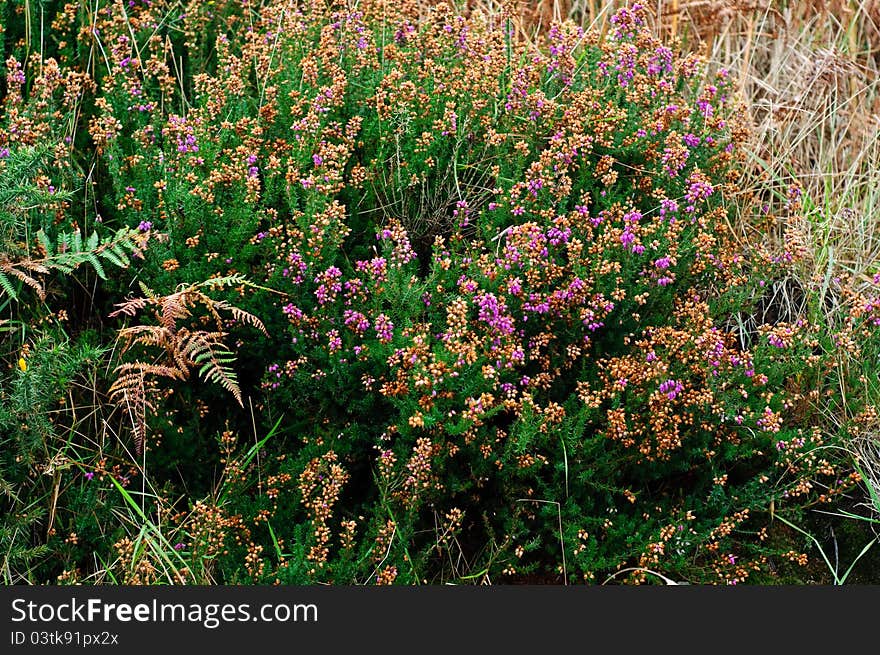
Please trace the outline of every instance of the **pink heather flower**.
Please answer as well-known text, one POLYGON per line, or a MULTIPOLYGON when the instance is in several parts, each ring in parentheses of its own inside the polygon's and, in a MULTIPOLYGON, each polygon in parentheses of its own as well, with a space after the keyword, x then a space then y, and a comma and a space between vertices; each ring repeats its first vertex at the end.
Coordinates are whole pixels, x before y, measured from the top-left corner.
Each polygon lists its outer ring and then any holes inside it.
POLYGON ((359 334, 363 334, 370 326, 369 321, 365 315, 359 312, 350 309, 344 311, 344 324, 359 334))
MULTIPOLYGON (((764 432, 779 432, 779 422, 777 417, 769 406, 764 409, 763 416, 756 421, 757 425, 761 427, 764 432)), ((784 444, 784 442, 777 442, 777 448, 779 448, 779 443, 784 444)))
POLYGON ((283 269, 282 274, 286 277, 293 273, 291 280, 294 284, 299 284, 303 281, 304 277, 303 277, 308 267, 301 254, 295 251, 289 253, 287 260, 291 267, 283 269))
POLYGON ((282 308, 282 312, 287 316, 289 320, 293 321, 297 321, 301 320, 304 316, 303 311, 292 303, 289 303, 282 308))
POLYGON ((666 395, 669 400, 674 400, 680 392, 682 392, 684 388, 682 384, 674 379, 664 381, 660 386, 658 390, 666 395))
POLYGON ((458 226, 462 228, 469 226, 469 219, 471 212, 466 201, 458 201, 456 205, 456 209, 453 210, 453 216, 458 219, 458 226))
POLYGON ((547 233, 547 237, 550 244, 557 246, 568 242, 571 235, 571 230, 568 228, 560 229, 554 226, 549 229, 547 233))
POLYGON ((712 195, 714 191, 713 185, 706 181, 700 180, 691 181, 688 191, 686 193, 686 197, 690 203, 694 203, 700 199, 705 199, 712 195))
POLYGON ((335 266, 331 266, 326 271, 315 278, 314 281, 319 284, 318 288, 314 292, 319 304, 323 304, 334 301, 336 296, 342 289, 342 285, 339 279, 341 275, 341 271, 335 266))
POLYGON ((539 190, 543 187, 543 180, 540 178, 533 178, 528 181, 528 189, 532 196, 536 198, 539 190))
POLYGON ((330 353, 334 353, 341 349, 342 345, 342 340, 337 330, 333 329, 327 333, 328 341, 328 349, 330 353))
POLYGON ((499 301, 495 295, 490 293, 481 293, 476 296, 475 301, 479 309, 478 314, 479 320, 483 321, 503 335, 511 335, 514 331, 514 321, 512 317, 506 313, 507 309, 503 301, 499 301))
POLYGON ((177 149, 179 153, 198 152, 199 149, 197 143, 196 137, 191 133, 182 138, 178 135, 177 142, 177 149))
POLYGON ((661 206, 659 212, 660 216, 665 216, 669 213, 673 214, 679 211, 679 207, 678 203, 674 200, 668 199, 663 199, 661 202, 661 206))
POLYGON ((85 477, 89 480, 91 481, 94 477, 94 472, 90 472, 92 471, 85 473, 85 477))
POLYGON ((377 282, 384 282, 387 278, 387 262, 385 258, 381 257, 376 257, 369 261, 361 260, 356 262, 355 266, 357 271, 365 273, 370 277, 377 282))
POLYGON ((670 267, 671 261, 668 256, 664 256, 654 261, 654 266, 659 269, 666 269, 670 267))
POLYGON ((379 314, 374 321, 374 328, 379 339, 383 343, 387 343, 391 341, 393 334, 394 325, 385 314, 379 314))
POLYGON ((673 56, 671 49, 664 46, 657 47, 654 54, 650 59, 647 69, 648 75, 658 75, 665 72, 669 73, 673 72, 672 60, 673 56))

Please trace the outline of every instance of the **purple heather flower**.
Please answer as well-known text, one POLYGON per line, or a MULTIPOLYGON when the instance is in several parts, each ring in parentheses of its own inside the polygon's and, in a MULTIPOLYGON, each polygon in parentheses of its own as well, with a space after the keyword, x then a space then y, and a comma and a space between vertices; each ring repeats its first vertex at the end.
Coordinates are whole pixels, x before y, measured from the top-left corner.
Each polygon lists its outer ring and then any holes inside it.
POLYGON ((686 133, 683 138, 684 143, 689 147, 693 148, 698 146, 700 143, 700 138, 691 133, 686 133))
POLYGON ((384 343, 390 342, 393 336, 394 325, 385 314, 379 314, 376 318, 374 324, 374 328, 380 341, 384 343))
POLYGON ((658 390, 666 395, 670 400, 674 400, 677 396, 684 388, 682 384, 674 379, 664 381, 660 386, 658 390))
POLYGON ((772 345, 777 348, 785 348, 785 343, 778 335, 774 334, 770 334, 768 337, 768 342, 772 345))

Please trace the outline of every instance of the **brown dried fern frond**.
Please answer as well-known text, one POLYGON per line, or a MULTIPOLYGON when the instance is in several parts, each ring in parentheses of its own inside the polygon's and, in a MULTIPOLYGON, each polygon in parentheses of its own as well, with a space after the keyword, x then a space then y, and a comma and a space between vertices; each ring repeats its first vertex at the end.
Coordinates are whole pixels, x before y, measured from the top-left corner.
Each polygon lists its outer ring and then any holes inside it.
POLYGON ((109 314, 111 318, 123 315, 128 316, 135 316, 140 311, 146 307, 149 302, 149 298, 137 297, 121 303, 117 303, 117 310, 109 314))
POLYGON ((244 324, 255 328, 268 337, 268 333, 263 323, 255 316, 233 305, 224 301, 220 301, 214 304, 218 309, 222 309, 229 312, 232 318, 244 324))
POLYGON ((121 363, 116 369, 118 376, 110 388, 110 400, 120 403, 124 403, 129 410, 132 421, 136 452, 139 456, 143 451, 143 447, 146 437, 146 419, 147 411, 155 411, 155 406, 152 401, 156 391, 155 377, 148 379, 147 375, 182 380, 186 378, 185 372, 177 368, 140 362, 121 363))
POLYGON ((123 362, 116 366, 117 379, 111 387, 111 399, 126 402, 132 409, 136 447, 140 454, 146 435, 146 410, 155 411, 150 396, 150 382, 160 378, 182 381, 189 379, 194 368, 204 380, 220 385, 243 407, 243 399, 234 369, 235 353, 227 347, 224 313, 236 322, 256 328, 268 336, 265 326, 259 318, 227 301, 213 299, 203 289, 207 286, 214 289, 237 285, 252 286, 239 275, 225 278, 214 278, 205 282, 180 285, 173 293, 160 296, 143 286, 145 297, 130 299, 118 304, 111 316, 133 316, 150 307, 154 323, 123 327, 116 336, 121 357, 137 348, 141 354, 155 351, 152 364, 143 361, 123 362), (215 329, 194 329, 194 324, 213 321, 215 329), (201 314, 195 311, 201 306, 201 314))
MULTIPOLYGON (((21 266, 30 270, 35 270, 24 265, 25 261, 19 261, 14 264, 8 263, 0 264, 0 273, 14 277, 20 280, 26 285, 34 290, 40 300, 45 300, 46 294, 44 285, 38 280, 18 267, 21 266)), ((34 271, 42 273, 43 271, 34 271)), ((12 296, 13 292, 8 295, 12 296)))

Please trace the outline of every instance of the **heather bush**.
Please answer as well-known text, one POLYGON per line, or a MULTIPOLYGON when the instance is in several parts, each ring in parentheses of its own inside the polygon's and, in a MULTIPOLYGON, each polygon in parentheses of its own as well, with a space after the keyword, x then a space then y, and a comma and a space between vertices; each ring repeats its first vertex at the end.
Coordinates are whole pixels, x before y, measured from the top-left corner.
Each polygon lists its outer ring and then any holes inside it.
MULTIPOLYGON (((608 35, 556 23, 539 50, 518 39, 509 12, 464 18, 444 4, 423 13, 415 3, 190 3, 182 13, 171 2, 60 6, 54 22, 58 59, 29 58, 43 81, 4 96, 0 147, 52 139, 69 146, 55 155, 71 172, 93 170, 97 189, 55 215, 61 226, 83 211, 101 239, 123 231, 147 249, 133 271, 102 283, 104 321, 139 349, 114 348, 114 399, 130 415, 128 444, 151 472, 151 491, 135 503, 122 479, 90 464, 99 492, 132 506, 153 537, 146 549, 116 525, 111 541, 92 530, 87 545, 104 554, 116 579, 129 582, 188 581, 311 583, 563 582, 652 581, 651 570, 681 580, 732 584, 797 577, 804 543, 772 521, 776 514, 798 520, 806 508, 831 503, 859 481, 836 453, 844 436, 872 420, 865 394, 846 394, 869 377, 879 348, 877 287, 851 300, 837 325, 825 320, 816 290, 798 281, 800 206, 795 188, 778 220, 790 228, 782 249, 740 242, 727 225, 740 217, 746 128, 730 75, 651 37, 646 9, 637 3, 616 13, 608 35), (67 131, 39 133, 52 111, 71 112, 67 131), (798 309, 778 302, 778 288, 795 288, 803 301, 798 309), (131 299, 135 278, 145 296, 131 299)), ((84 580, 88 564, 72 556, 63 563, 65 580, 84 580)), ((8 89, 27 87, 24 66, 8 61, 8 89)))

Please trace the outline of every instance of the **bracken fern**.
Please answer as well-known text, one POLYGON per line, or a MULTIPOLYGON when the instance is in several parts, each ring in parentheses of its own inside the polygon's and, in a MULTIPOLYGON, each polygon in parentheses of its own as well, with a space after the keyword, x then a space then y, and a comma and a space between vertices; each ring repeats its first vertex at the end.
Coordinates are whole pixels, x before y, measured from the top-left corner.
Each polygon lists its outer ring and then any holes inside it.
POLYGON ((223 329, 227 322, 221 313, 228 313, 236 322, 254 327, 267 336, 266 328, 256 316, 239 308, 227 301, 212 298, 205 290, 234 286, 246 286, 250 283, 242 276, 227 276, 193 284, 181 285, 172 293, 160 296, 142 284, 144 297, 131 299, 117 305, 118 309, 109 316, 132 316, 149 307, 157 324, 129 326, 119 330, 120 356, 124 355, 137 345, 145 348, 148 354, 158 349, 158 353, 152 362, 138 361, 119 363, 115 370, 118 377, 110 388, 111 399, 124 401, 133 408, 133 422, 137 452, 141 451, 147 430, 146 411, 155 408, 149 399, 150 391, 156 388, 148 383, 149 376, 180 380, 188 379, 193 369, 198 368, 198 375, 208 381, 218 384, 234 396, 239 405, 243 405, 242 395, 233 366, 235 355, 224 342, 229 333, 223 329), (202 323, 214 321, 215 331, 177 325, 180 321, 195 319, 194 311, 197 306, 208 312, 200 317, 202 323))

